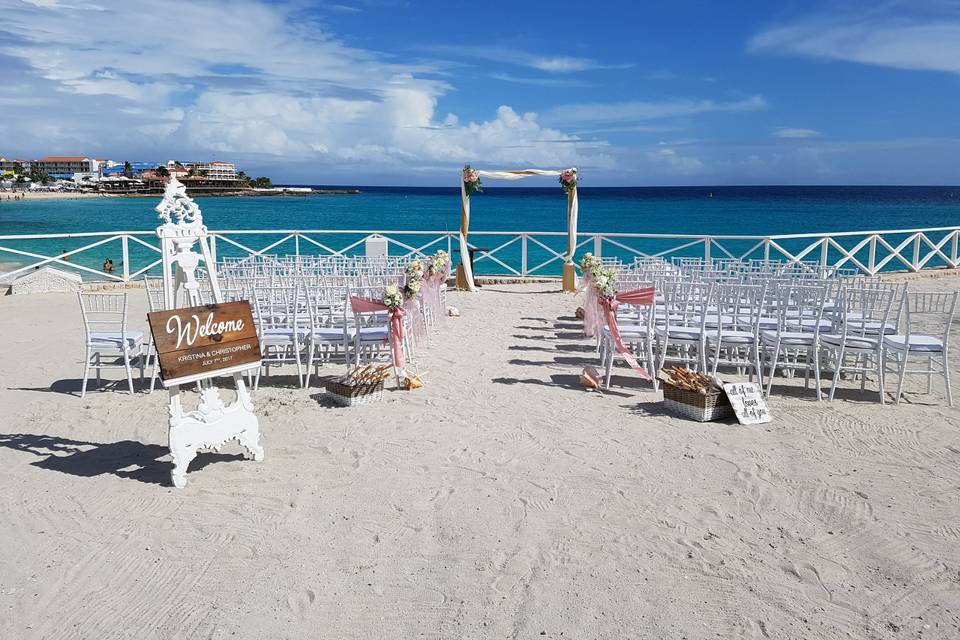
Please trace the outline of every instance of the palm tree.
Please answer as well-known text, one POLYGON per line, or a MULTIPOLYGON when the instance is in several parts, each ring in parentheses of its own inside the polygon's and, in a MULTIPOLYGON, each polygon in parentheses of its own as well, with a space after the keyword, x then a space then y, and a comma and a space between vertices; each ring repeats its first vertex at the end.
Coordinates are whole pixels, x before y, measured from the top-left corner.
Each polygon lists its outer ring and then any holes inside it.
POLYGON ((125 177, 131 178, 133 174, 133 170, 132 165, 129 161, 124 161, 124 170, 123 172, 125 177))
POLYGON ((168 170, 165 166, 158 166, 155 170, 156 175, 163 177, 169 177, 170 174, 168 170))

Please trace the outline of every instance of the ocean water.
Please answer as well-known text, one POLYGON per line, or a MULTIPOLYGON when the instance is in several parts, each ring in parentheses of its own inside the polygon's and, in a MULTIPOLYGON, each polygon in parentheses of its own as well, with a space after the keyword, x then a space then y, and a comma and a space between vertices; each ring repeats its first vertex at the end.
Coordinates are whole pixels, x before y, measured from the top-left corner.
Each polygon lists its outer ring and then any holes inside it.
MULTIPOLYGON (((734 187, 580 188, 580 232, 736 235, 768 235, 951 226, 960 225, 960 187, 734 187)), ((405 188, 363 187, 360 195, 318 195, 303 197, 196 198, 211 230, 264 229, 325 229, 457 231, 459 224, 459 190, 454 188, 405 188)), ((0 201, 0 235, 152 230, 156 227, 155 198, 115 198, 68 201, 0 201)), ((565 196, 559 186, 546 188, 489 187, 472 199, 471 231, 565 231, 566 219, 565 196)), ((0 245, 49 255, 90 243, 88 238, 25 241, 1 240, 0 245)), ((95 269, 109 256, 119 265, 120 242, 112 242, 78 256, 75 261, 95 269)), ((157 254, 131 242, 130 251, 131 272, 147 264, 157 254)), ((363 237, 353 234, 341 236, 313 236, 321 243, 339 249, 363 237)), ((681 243, 649 240, 630 242, 631 246, 653 253, 681 243)), ((495 254, 509 264, 519 267, 519 241, 495 254)), ((236 237, 243 244, 260 249, 283 236, 236 237)), ((551 257, 550 253, 531 243, 527 261, 531 267, 551 257)), ((488 259, 477 264, 478 273, 505 272, 504 268, 488 259)), ((737 255, 749 249, 749 243, 730 241, 723 245, 737 255)), ((242 251, 220 241, 219 255, 240 255, 242 251)), ((0 250, 0 263, 21 262, 26 259, 0 250)), ((294 252, 292 240, 271 250, 278 254, 294 252)), ((544 241, 558 252, 566 245, 562 237, 544 241)), ((560 272, 558 260, 537 272, 552 275, 560 272)), ((477 237, 470 239, 487 249, 496 240, 477 237)), ((421 246, 432 237, 409 237, 410 245, 421 246)), ((612 245, 604 245, 606 255, 628 253, 612 245)), ((688 255, 702 254, 702 245, 679 252, 688 255)), ((301 252, 307 252, 313 246, 301 241, 301 252)), ((799 248, 801 241, 789 241, 790 249, 799 248)), ((446 248, 445 242, 429 249, 446 248)))

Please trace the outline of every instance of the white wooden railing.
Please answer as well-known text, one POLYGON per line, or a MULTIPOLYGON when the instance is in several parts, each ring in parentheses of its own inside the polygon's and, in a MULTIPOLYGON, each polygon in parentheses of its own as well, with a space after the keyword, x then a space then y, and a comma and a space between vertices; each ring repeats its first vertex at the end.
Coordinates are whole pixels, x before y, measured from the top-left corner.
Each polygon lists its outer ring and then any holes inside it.
MULTIPOLYGON (((958 266, 959 226, 920 229, 818 233, 762 236, 728 235, 605 233, 578 233, 577 256, 589 250, 597 256, 617 255, 629 262, 634 256, 651 257, 698 256, 712 258, 781 260, 788 263, 815 262, 825 267, 852 267, 872 276, 882 271, 911 271, 958 266)), ((52 265, 75 270, 95 279, 122 281, 136 278, 160 265, 158 240, 152 230, 56 234, 0 235, 0 282, 8 282, 38 267, 52 265), (120 259, 116 273, 104 273, 99 267, 104 255, 116 258, 118 250, 120 259)), ((213 255, 315 254, 348 255, 363 253, 365 239, 376 235, 387 239, 391 255, 429 254, 441 248, 452 253, 458 245, 456 232, 437 231, 297 230, 227 230, 210 232, 213 255)), ((565 258, 566 232, 529 232, 475 231, 470 234, 471 247, 478 247, 474 265, 479 275, 558 276, 565 258)))

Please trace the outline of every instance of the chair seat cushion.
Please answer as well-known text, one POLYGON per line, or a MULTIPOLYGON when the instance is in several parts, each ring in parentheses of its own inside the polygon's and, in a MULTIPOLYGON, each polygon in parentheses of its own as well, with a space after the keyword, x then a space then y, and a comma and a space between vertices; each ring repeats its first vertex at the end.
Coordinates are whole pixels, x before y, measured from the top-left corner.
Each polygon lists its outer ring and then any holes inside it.
MULTIPOLYGON (((640 336, 645 337, 648 333, 648 329, 646 325, 622 321, 618 319, 618 328, 622 336, 623 335, 640 336)), ((609 334, 609 326, 605 325, 603 329, 604 333, 609 334)))
POLYGON ((359 329, 359 338, 361 342, 386 342, 388 335, 388 330, 386 326, 376 326, 374 327, 363 327, 359 329))
POLYGON ((656 334, 660 337, 670 339, 679 340, 700 341, 702 334, 699 327, 684 327, 670 326, 669 330, 665 327, 661 327, 657 329, 656 334))
MULTIPOLYGON (((723 330, 719 338, 720 344, 727 343, 749 344, 754 342, 754 336, 753 332, 740 330, 723 330)), ((718 339, 716 335, 708 334, 707 338, 708 342, 716 343, 718 339)))
MULTIPOLYGON (((802 332, 794 332, 788 331, 779 333, 780 344, 790 346, 808 346, 813 344, 814 334, 802 332)), ((775 345, 778 339, 778 335, 776 331, 761 331, 761 341, 765 344, 775 345)))
POLYGON ((896 326, 890 323, 882 323, 878 321, 865 321, 858 319, 848 319, 847 323, 850 328, 858 333, 875 334, 880 334, 882 325, 882 332, 887 335, 896 333, 896 326))
MULTIPOLYGON (((106 348, 121 349, 123 344, 123 334, 120 332, 91 332, 89 340, 92 346, 106 348)), ((138 331, 128 331, 126 334, 127 348, 133 348, 141 344, 143 340, 143 333, 138 331)))
MULTIPOLYGON (((878 343, 877 339, 866 336, 852 335, 847 335, 845 343, 846 348, 861 349, 875 349, 878 343)), ((821 334, 820 338, 822 343, 829 346, 838 347, 844 345, 844 337, 840 334, 821 334)))
POLYGON ((814 318, 808 318, 810 319, 792 320, 787 322, 787 328, 792 331, 807 330, 812 330, 819 325, 819 329, 822 331, 831 331, 833 324, 829 319, 822 319, 818 320, 814 318))
POLYGON ((314 328, 309 333, 310 337, 316 341, 329 342, 341 342, 345 339, 351 338, 354 334, 353 329, 345 329, 342 327, 327 327, 325 328, 314 328))
MULTIPOLYGON (((909 350, 913 351, 938 353, 943 351, 943 345, 941 340, 932 336, 920 335, 911 335, 909 338, 909 350)), ((883 340, 885 346, 891 349, 903 351, 906 350, 906 345, 907 337, 904 335, 886 335, 883 340)))
POLYGON ((260 339, 262 343, 272 345, 289 343, 293 341, 295 333, 299 341, 304 341, 310 331, 305 329, 281 328, 269 328, 263 330, 262 334, 260 339))
POLYGON ((761 329, 775 329, 778 324, 778 318, 772 317, 762 316, 758 318, 754 318, 749 315, 741 315, 737 317, 738 324, 745 326, 750 324, 755 321, 757 321, 761 329))
POLYGON ((730 315, 720 315, 713 313, 706 315, 705 321, 706 327, 716 328, 721 322, 723 326, 729 326, 733 324, 733 317, 730 315))

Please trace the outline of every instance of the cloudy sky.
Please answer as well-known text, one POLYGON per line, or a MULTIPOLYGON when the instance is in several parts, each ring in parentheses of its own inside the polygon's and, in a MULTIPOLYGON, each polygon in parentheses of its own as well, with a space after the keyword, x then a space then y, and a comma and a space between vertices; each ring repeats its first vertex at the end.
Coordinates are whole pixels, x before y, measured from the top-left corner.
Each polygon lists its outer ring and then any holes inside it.
POLYGON ((450 185, 463 162, 491 168, 580 166, 587 186, 705 184, 960 184, 960 0, 913 0, 909 2, 723 2, 680 0, 579 3, 469 3, 374 0, 299 2, 169 0, 153 4, 96 0, 0 0, 0 155, 26 157, 51 154, 92 155, 120 160, 219 159, 236 161, 250 173, 271 175, 277 181, 322 184, 450 185))

